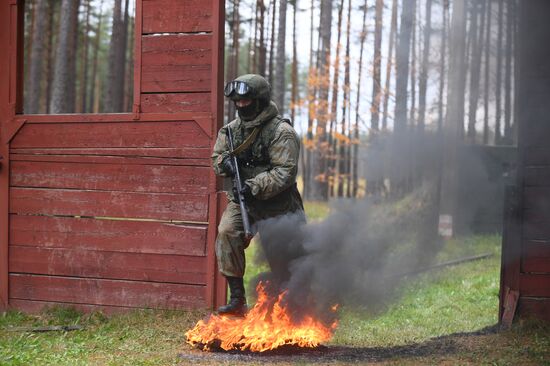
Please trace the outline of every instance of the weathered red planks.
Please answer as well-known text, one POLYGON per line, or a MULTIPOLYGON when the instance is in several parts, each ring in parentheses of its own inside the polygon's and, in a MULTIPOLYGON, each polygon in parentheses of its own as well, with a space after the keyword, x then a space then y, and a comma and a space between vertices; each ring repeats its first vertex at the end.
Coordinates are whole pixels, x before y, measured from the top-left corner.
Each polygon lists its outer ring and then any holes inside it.
POLYGON ((548 241, 550 242, 550 222, 546 221, 535 220, 534 218, 531 220, 525 220, 523 224, 523 238, 527 240, 548 241))
MULTIPOLYGON (((11 24, 12 14, 12 9, 18 5, 11 2, 0 2, 0 49, 3 49, 0 53, 0 84, 0 124, 2 131, 2 135, 6 134, 5 128, 8 122, 12 117, 15 112, 15 91, 10 89, 13 84, 11 80, 15 79, 17 72, 15 65, 12 61, 16 54, 12 54, 16 45, 9 41, 16 29, 15 25, 11 24)), ((8 226, 9 180, 9 171, 5 168, 9 167, 9 146, 3 142, 0 146, 0 153, 3 157, 3 166, 0 170, 0 311, 6 310, 8 305, 8 226)))
POLYGON ((183 121, 179 122, 98 123, 53 123, 25 124, 12 141, 11 148, 99 148, 138 148, 142 149, 153 148, 167 148, 196 147, 208 148, 210 140, 195 121, 183 121))
POLYGON ((40 301, 17 299, 10 299, 10 306, 26 313, 34 314, 38 314, 44 311, 44 309, 51 308, 57 306, 69 306, 79 311, 86 312, 100 311, 105 314, 117 314, 127 312, 134 309, 130 307, 112 306, 91 305, 85 304, 66 303, 50 301, 40 301))
POLYGON ((210 109, 210 93, 167 93, 163 94, 142 94, 141 99, 141 110, 145 113, 158 113, 163 112, 174 113, 184 111, 205 112, 210 109))
POLYGON ((518 307, 517 312, 518 317, 534 318, 533 317, 550 322, 550 311, 547 310, 550 309, 550 298, 535 298, 524 297, 520 298, 518 307))
POLYGON ((526 167, 524 170, 524 182, 525 186, 540 187, 545 187, 548 189, 544 192, 547 193, 550 189, 550 172, 550 166, 536 166, 534 167, 526 167))
POLYGON ((545 166, 550 165, 550 148, 546 147, 525 147, 524 152, 524 164, 527 166, 545 166))
POLYGON ((9 266, 11 273, 43 274, 61 276, 101 278, 159 282, 180 283, 206 285, 206 258, 185 256, 135 253, 127 253, 78 249, 37 248, 11 245, 9 266))
POLYGON ((104 216, 122 218, 132 218, 202 222, 206 224, 208 216, 208 195, 182 194, 118 192, 84 191, 53 189, 21 188, 12 188, 10 196, 10 212, 20 214, 64 215, 73 216, 104 216))
POLYGON ((155 33, 174 32, 178 33, 189 32, 208 32, 212 31, 212 0, 188 0, 184 1, 178 0, 143 0, 143 33, 155 33))
POLYGON ((205 306, 204 286, 180 284, 98 279, 89 279, 21 274, 9 274, 10 284, 9 295, 10 299, 16 299, 46 301, 50 301, 96 305, 172 309, 205 306))
POLYGON ((79 249, 113 251, 119 252, 175 255, 206 256, 206 227, 179 225, 159 222, 114 220, 108 220, 87 218, 35 216, 10 215, 10 245, 52 248, 79 249))
POLYGON ((211 169, 204 167, 111 164, 95 164, 56 162, 27 162, 13 161, 11 168, 11 187, 20 187, 53 188, 67 189, 100 190, 135 192, 162 193, 207 194, 208 190, 208 174, 211 169))
MULTIPOLYGON (((548 144, 548 137, 550 134, 550 121, 547 112, 548 109, 547 104, 550 93, 546 93, 536 94, 530 93, 529 98, 525 100, 524 115, 522 120, 525 127, 523 130, 524 135, 522 140, 528 142, 528 146, 533 147, 546 147, 548 144)), ((548 86, 549 78, 546 78, 544 81, 548 86)), ((533 83, 540 82, 542 81, 533 79, 533 83)))
POLYGON ((523 244, 522 263, 522 272, 550 273, 550 243, 531 242, 527 242, 523 244))
POLYGON ((136 165, 154 165, 177 166, 195 166, 210 167, 211 162, 209 157, 193 158, 172 158, 150 157, 129 157, 121 156, 83 155, 72 154, 68 155, 60 154, 16 154, 10 154, 11 161, 40 162, 82 163, 93 164, 113 164, 136 165))
POLYGON ((521 296, 534 297, 550 297, 550 274, 520 274, 520 290, 521 296))
POLYGON ((545 217, 550 217, 550 187, 525 187, 523 196, 524 200, 524 210, 532 211, 536 214, 541 214, 545 217))
POLYGON ((178 34, 176 35, 144 36, 142 40, 143 53, 142 58, 142 92, 210 92, 211 82, 212 42, 212 35, 196 34, 178 34))
POLYGON ((85 158, 90 156, 113 157, 123 157, 127 159, 139 157, 148 158, 185 159, 196 159, 209 158, 211 153, 210 149, 205 147, 182 146, 184 147, 145 148, 125 147, 117 148, 26 148, 11 149, 10 152, 17 155, 35 155, 39 157, 46 157, 50 155, 58 155, 68 156, 73 155, 85 158))
POLYGON ((150 66, 192 65, 211 65, 212 61, 212 36, 208 34, 170 34, 168 35, 142 36, 142 59, 143 67, 150 66))
POLYGON ((211 74, 211 65, 206 65, 180 64, 152 65, 144 64, 142 71, 142 90, 145 94, 154 92, 158 93, 175 92, 196 92, 194 91, 207 92, 210 90, 211 74))

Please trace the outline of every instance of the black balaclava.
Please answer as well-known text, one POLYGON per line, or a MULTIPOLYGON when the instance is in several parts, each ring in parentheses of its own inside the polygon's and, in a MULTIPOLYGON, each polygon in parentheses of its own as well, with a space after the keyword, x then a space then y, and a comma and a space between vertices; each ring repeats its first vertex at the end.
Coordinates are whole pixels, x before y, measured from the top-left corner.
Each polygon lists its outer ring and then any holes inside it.
POLYGON ((235 106, 238 112, 240 118, 245 121, 250 121, 254 119, 260 114, 263 109, 263 107, 262 107, 259 99, 252 99, 252 102, 248 105, 244 107, 239 107, 235 106))

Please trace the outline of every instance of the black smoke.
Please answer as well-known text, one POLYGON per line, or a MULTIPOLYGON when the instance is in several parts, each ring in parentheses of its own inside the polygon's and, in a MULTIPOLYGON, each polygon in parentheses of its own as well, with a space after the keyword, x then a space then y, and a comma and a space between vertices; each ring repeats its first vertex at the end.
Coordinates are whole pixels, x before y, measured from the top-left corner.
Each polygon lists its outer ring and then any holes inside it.
POLYGON ((287 291, 286 300, 296 315, 314 312, 321 317, 328 315, 327 311, 335 304, 361 305, 377 311, 395 296, 400 282, 411 272, 430 263, 440 245, 433 235, 432 207, 428 188, 424 187, 396 205, 373 204, 370 200, 340 202, 332 208, 330 215, 323 221, 305 223, 299 214, 291 214, 259 222, 260 239, 264 258, 270 266, 272 272, 262 275, 261 279, 268 279, 274 292, 287 291))

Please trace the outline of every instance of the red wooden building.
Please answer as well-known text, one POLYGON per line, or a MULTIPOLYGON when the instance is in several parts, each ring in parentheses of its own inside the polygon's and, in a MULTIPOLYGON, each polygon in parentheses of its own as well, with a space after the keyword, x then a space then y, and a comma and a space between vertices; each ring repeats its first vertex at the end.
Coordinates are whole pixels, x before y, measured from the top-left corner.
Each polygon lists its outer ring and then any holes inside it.
POLYGON ((512 319, 514 312, 516 316, 534 316, 550 321, 550 118, 550 23, 547 18, 550 13, 550 1, 546 0, 519 1, 519 25, 516 74, 517 78, 516 112, 519 127, 518 146, 519 150, 516 187, 510 190, 507 199, 507 212, 504 229, 501 293, 501 317, 512 319))
POLYGON ((216 0, 136 0, 133 113, 118 114, 22 115, 22 52, 23 0, 1 0, 0 8, 0 154, 3 160, 0 175, 0 308, 12 307, 30 311, 54 304, 69 304, 85 309, 97 308, 107 310, 148 307, 157 308, 205 307, 225 301, 225 284, 217 275, 213 248, 220 205, 219 183, 213 174, 209 160, 216 133, 222 122, 223 36, 224 3, 216 0))

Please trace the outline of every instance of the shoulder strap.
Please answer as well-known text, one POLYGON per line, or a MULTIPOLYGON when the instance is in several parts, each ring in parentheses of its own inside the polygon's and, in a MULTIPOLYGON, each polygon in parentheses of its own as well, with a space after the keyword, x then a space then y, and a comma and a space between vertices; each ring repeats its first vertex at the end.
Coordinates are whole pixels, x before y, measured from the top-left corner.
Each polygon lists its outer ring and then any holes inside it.
MULTIPOLYGON (((254 128, 250 135, 246 138, 244 142, 236 148, 234 150, 232 153, 233 157, 238 155, 252 145, 256 139, 263 127, 263 125, 254 128)), ((286 122, 292 126, 292 123, 290 119, 282 117, 278 115, 276 118, 277 121, 274 127, 270 129, 269 134, 273 135, 280 124, 281 123, 286 122)), ((269 136, 271 141, 274 136, 269 136)))
POLYGON ((231 154, 235 156, 238 155, 249 147, 255 140, 260 131, 261 128, 259 126, 254 128, 250 135, 246 138, 244 142, 232 151, 231 154))

